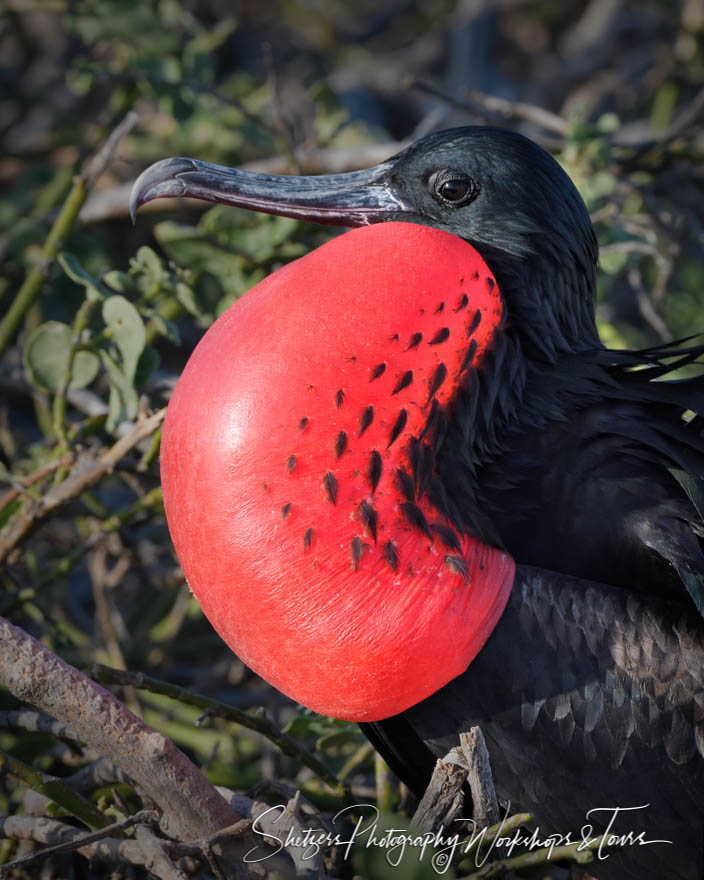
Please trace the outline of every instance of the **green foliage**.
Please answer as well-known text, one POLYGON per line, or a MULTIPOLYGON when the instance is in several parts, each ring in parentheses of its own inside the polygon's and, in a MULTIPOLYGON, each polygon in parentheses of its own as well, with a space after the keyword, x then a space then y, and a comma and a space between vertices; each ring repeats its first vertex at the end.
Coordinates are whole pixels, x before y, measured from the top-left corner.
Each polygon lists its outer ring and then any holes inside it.
MULTIPOLYGON (((25 365, 29 376, 35 385, 41 390, 55 393, 60 390, 63 375, 69 366, 69 358, 72 341, 72 331, 68 325, 55 321, 48 321, 40 326, 28 336, 24 356, 25 365)), ((96 377, 99 367, 99 360, 93 352, 82 351, 77 352, 72 364, 69 389, 83 388, 90 384, 96 377)))

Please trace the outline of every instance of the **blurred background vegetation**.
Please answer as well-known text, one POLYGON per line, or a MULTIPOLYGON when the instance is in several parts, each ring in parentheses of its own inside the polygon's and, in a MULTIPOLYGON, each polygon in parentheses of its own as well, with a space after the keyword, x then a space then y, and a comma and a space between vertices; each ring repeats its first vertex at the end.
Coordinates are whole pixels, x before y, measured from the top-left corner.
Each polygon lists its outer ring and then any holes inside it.
MULTIPOLYGON (((131 431, 138 415, 163 407, 190 352, 213 318, 264 276, 334 234, 319 227, 197 203, 152 202, 132 227, 126 207, 130 183, 148 163, 173 155, 282 172, 346 170, 380 161, 409 140, 442 127, 483 122, 515 127, 553 151, 579 185, 593 216, 602 248, 598 313, 603 338, 609 346, 643 347, 704 330, 704 4, 699 0, 395 0, 271 0, 6 0, 0 4, 0 561, 0 611, 84 671, 97 663, 153 676, 244 710, 264 711, 353 788, 351 794, 397 810, 400 798, 355 727, 304 713, 253 675, 219 642, 191 597, 169 542, 159 491, 158 431, 135 447, 94 485, 43 511, 40 502, 74 476, 85 456, 98 456, 131 431), (126 117, 110 157, 100 151, 126 117)), ((256 732, 211 715, 195 724, 203 709, 127 684, 119 692, 127 704, 188 752, 214 782, 239 790, 285 779, 324 810, 344 803, 321 776, 256 732)), ((17 722, 17 701, 0 692, 0 751, 28 765, 67 779, 98 756, 17 722)), ((11 774, 0 776, 0 815, 37 810, 28 786, 11 774)), ((90 792, 103 809, 123 816, 130 787, 113 785, 90 792)), ((53 862, 49 876, 95 876, 79 858, 53 862)), ((0 839, 0 864, 29 851, 29 845, 0 839)), ((386 869, 357 863, 355 869, 374 879, 386 869)), ((113 876, 136 876, 116 865, 113 876)))

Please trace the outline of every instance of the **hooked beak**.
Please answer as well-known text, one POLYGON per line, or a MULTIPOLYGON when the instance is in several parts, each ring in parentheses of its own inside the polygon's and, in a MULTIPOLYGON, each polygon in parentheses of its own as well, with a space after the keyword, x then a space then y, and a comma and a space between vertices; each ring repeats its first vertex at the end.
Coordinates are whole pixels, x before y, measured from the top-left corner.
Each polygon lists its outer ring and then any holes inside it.
POLYGON ((226 204, 247 209, 330 225, 361 226, 386 220, 404 211, 406 207, 392 191, 388 173, 395 163, 392 159, 364 170, 336 174, 309 176, 288 176, 248 172, 186 158, 172 158, 157 162, 145 170, 136 181, 131 192, 130 211, 133 222, 138 208, 147 202, 158 198, 185 197, 226 204))

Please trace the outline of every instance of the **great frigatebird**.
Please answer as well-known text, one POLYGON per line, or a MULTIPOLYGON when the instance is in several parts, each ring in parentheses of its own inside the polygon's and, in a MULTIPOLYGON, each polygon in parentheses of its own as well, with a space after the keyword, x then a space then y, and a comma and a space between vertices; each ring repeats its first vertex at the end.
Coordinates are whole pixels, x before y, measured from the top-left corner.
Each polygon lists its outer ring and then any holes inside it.
MULTIPOLYGON (((493 326, 480 364, 453 379, 450 399, 430 408, 425 425, 409 438, 410 473, 397 475, 398 493, 408 519, 427 543, 433 539, 424 511, 434 510, 452 532, 439 535, 448 544, 471 537, 511 555, 518 565, 513 589, 498 624, 468 668, 430 696, 390 718, 362 726, 402 780, 421 793, 436 755, 444 754, 464 729, 481 724, 489 749, 499 798, 532 812, 543 831, 564 833, 607 826, 615 808, 639 808, 616 816, 613 831, 634 836, 589 870, 598 878, 701 878, 704 870, 704 661, 703 588, 704 441, 701 428, 703 379, 672 380, 668 374, 702 354, 704 346, 672 345, 640 352, 607 350, 599 340, 594 315, 597 244, 587 211, 571 181, 552 157, 521 135, 493 128, 469 127, 430 135, 376 167, 348 174, 297 178, 252 174, 184 158, 163 160, 145 171, 133 190, 133 208, 158 197, 187 196, 333 225, 360 226, 397 221, 431 227, 464 239, 482 255, 506 309, 493 326)), ((330 502, 336 502, 340 483, 326 474, 322 484, 330 502)), ((362 506, 367 536, 378 524, 362 506)), ((201 383, 202 410, 216 406, 201 383)), ((351 547, 357 563, 365 551, 362 542, 351 547)), ((189 528, 198 529, 196 509, 189 511, 189 528)), ((406 353, 421 349, 410 336, 406 353)), ((409 369, 393 381, 407 385, 409 369)), ((308 303, 312 326, 317 302, 308 303)), ((277 561, 259 558, 261 570, 277 561)), ((221 362, 238 353, 219 351, 221 362)))

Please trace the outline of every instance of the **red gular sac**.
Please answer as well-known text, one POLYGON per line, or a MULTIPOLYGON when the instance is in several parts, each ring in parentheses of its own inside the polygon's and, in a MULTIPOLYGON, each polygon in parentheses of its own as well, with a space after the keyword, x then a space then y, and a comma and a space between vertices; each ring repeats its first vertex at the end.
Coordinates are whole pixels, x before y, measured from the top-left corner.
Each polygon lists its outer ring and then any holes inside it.
POLYGON ((236 655, 271 684, 314 711, 344 719, 371 721, 391 716, 425 699, 467 668, 499 620, 513 584, 514 563, 506 554, 460 532, 428 502, 426 489, 433 476, 437 424, 452 415, 453 397, 500 332, 503 308, 497 286, 481 256, 461 238, 417 224, 387 223, 351 230, 268 277, 228 310, 206 333, 184 370, 168 409, 162 442, 162 478, 168 524, 187 580, 211 623, 236 655))

